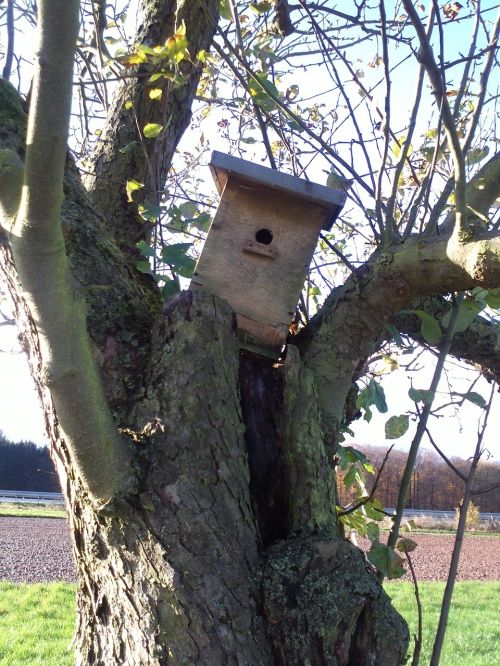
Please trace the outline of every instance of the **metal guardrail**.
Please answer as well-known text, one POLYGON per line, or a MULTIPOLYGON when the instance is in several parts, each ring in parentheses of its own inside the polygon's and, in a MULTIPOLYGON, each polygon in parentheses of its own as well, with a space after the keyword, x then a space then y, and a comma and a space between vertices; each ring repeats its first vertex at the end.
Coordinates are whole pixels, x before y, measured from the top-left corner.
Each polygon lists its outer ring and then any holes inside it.
MULTIPOLYGON (((406 518, 414 518, 416 517, 427 516, 445 520, 452 520, 456 518, 456 514, 455 511, 438 510, 412 509, 405 509, 403 515, 406 518)), ((479 517, 480 521, 500 521, 500 513, 490 512, 480 512, 479 517)), ((395 513, 395 508, 386 508, 386 511, 390 513, 395 513)))
POLYGON ((9 490, 0 490, 0 502, 25 503, 50 504, 57 504, 59 505, 64 504, 64 498, 62 493, 29 491, 9 490))

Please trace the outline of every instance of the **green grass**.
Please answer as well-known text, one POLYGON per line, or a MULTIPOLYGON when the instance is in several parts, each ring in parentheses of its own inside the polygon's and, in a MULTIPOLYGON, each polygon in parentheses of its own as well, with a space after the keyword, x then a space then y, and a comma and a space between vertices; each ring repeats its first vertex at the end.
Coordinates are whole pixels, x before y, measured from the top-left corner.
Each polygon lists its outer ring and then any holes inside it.
POLYGON ((56 508, 50 505, 18 504, 2 503, 0 506, 0 516, 11 517, 34 517, 57 518, 66 518, 66 511, 62 508, 56 508))
MULTIPOLYGON (((500 582, 469 582, 456 582, 440 666, 497 666, 500 662, 500 582)), ((433 645, 434 633, 438 623, 444 584, 440 582, 426 582, 419 585, 423 610, 423 647, 420 660, 422 666, 429 664, 433 645)), ((405 618, 409 625, 412 643, 411 654, 413 653, 413 636, 417 628, 417 615, 416 604, 412 584, 407 582, 390 582, 384 586, 396 607, 405 618)))
POLYGON ((69 666, 74 663, 73 654, 69 649, 74 630, 75 620, 75 585, 60 583, 26 584, 16 584, 0 581, 0 666, 69 666))
MULTIPOLYGON (((74 630, 75 585, 58 583, 22 585, 0 582, 0 666, 70 666, 73 662, 73 654, 68 650, 74 630)), ((497 666, 500 662, 500 582, 460 582, 456 584, 449 624, 440 666, 497 666)), ((429 663, 433 641, 433 636, 438 619, 444 583, 427 582, 420 585, 424 611, 424 643, 420 663, 425 666, 429 663)), ((395 605, 409 623, 411 635, 416 632, 416 609, 412 584, 404 582, 389 582, 385 587, 395 605)))

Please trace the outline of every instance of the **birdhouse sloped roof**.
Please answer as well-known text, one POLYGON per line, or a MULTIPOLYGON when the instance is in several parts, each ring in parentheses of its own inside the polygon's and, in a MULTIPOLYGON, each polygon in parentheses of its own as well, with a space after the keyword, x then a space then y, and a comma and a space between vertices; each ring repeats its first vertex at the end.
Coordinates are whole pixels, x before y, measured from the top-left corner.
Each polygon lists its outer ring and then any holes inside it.
POLYGON ((346 192, 327 187, 238 158, 215 151, 213 151, 209 165, 218 190, 222 194, 229 177, 233 178, 239 182, 254 185, 258 185, 263 188, 277 191, 292 197, 318 205, 325 209, 325 221, 322 227, 326 230, 330 230, 335 220, 339 214, 345 202, 347 196, 346 192))

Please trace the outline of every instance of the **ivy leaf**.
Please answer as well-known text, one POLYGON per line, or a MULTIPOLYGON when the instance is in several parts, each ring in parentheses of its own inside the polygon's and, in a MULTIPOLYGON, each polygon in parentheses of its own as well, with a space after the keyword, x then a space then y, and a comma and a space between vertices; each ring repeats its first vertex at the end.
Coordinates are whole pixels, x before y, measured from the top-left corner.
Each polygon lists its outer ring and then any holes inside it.
POLYGON ((163 129, 163 125, 155 123, 149 123, 144 126, 143 131, 145 138, 151 139, 156 137, 160 134, 163 129))
POLYGON ((133 203, 133 193, 138 190, 145 186, 141 183, 135 180, 129 180, 131 181, 126 181, 126 186, 127 202, 131 203, 132 201, 133 203))
POLYGON ((167 264, 179 274, 183 277, 190 278, 194 270, 196 263, 194 259, 186 254, 188 250, 192 245, 191 243, 179 243, 164 247, 161 252, 162 261, 167 264))
POLYGON ((408 392, 409 397, 415 402, 422 402, 425 404, 431 404, 434 398, 434 392, 430 390, 416 389, 411 387, 408 392))
POLYGON ((374 543, 371 547, 367 554, 368 560, 375 566, 377 570, 384 574, 387 578, 392 579, 399 578, 405 574, 406 572, 403 566, 404 560, 395 553, 395 551, 384 544, 378 543, 374 543))
POLYGON ((139 206, 139 213, 142 218, 148 221, 153 222, 157 220, 165 212, 166 208, 156 205, 152 204, 148 206, 139 206))
POLYGON ((409 425, 409 416, 405 414, 402 415, 390 417, 385 424, 385 435, 387 440, 397 439, 403 436, 407 432, 409 425))
POLYGON ((150 247, 146 241, 142 240, 136 244, 136 247, 141 253, 144 257, 150 257, 154 256, 154 252, 153 248, 150 247))
POLYGON ((180 292, 180 285, 177 279, 172 279, 166 281, 162 289, 162 294, 166 299, 180 292))

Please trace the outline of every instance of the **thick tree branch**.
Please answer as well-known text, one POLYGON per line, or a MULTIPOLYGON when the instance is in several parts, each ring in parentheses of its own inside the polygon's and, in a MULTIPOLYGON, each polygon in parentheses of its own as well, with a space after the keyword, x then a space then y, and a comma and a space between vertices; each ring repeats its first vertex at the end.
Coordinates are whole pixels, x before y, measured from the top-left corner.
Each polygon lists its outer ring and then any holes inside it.
MULTIPOLYGON (((493 379, 498 382, 500 378, 500 326, 478 316, 470 326, 464 331, 455 333, 450 350, 450 355, 466 361, 479 367, 483 375, 488 379, 493 379)), ((423 310, 439 321, 451 310, 451 302, 440 296, 434 295, 419 301, 413 302, 411 308, 423 310)), ((395 321, 396 326, 400 332, 409 336, 420 344, 428 344, 423 337, 421 331, 421 321, 413 314, 398 314, 395 321)))
POLYGON ((73 58, 78 30, 79 3, 75 0, 45 0, 39 7, 39 46, 28 126, 26 158, 22 195, 15 220, 11 223, 7 214, 8 235, 24 296, 38 331, 44 382, 50 389, 59 421, 78 475, 83 479, 93 499, 99 504, 105 503, 120 490, 130 487, 131 474, 127 450, 114 425, 93 360, 86 328, 84 299, 71 281, 60 220, 67 139, 72 95, 73 58))
POLYGON ((322 309, 296 339, 305 365, 314 371, 327 439, 332 445, 344 415, 344 406, 359 364, 372 353, 386 333, 386 326, 397 313, 416 298, 433 294, 445 294, 454 291, 463 291, 478 286, 493 288, 500 286, 500 236, 487 240, 477 241, 458 246, 445 238, 439 237, 428 240, 411 239, 401 246, 392 247, 377 256, 348 279, 344 286, 332 292, 322 309))
MULTIPOLYGON (((474 221, 476 228, 486 229, 488 225, 489 212, 496 199, 500 196, 500 151, 489 160, 480 169, 467 184, 466 193, 466 201, 468 209, 469 221, 474 221)), ((454 212, 450 212, 440 228, 441 233, 449 233, 453 228, 455 217, 454 212)))

